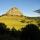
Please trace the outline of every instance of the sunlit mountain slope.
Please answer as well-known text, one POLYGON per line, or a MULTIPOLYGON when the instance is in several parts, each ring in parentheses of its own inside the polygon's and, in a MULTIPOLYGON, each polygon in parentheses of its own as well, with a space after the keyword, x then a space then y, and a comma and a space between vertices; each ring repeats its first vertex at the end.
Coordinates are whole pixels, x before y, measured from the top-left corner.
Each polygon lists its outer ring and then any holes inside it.
POLYGON ((15 7, 13 8, 12 8, 6 13, 1 16, 0 17, 0 23, 3 23, 8 26, 6 27, 11 29, 14 28, 17 30, 19 30, 23 27, 24 27, 29 24, 34 24, 38 26, 39 28, 38 22, 40 20, 40 17, 38 17, 38 18, 34 18, 23 16, 23 15, 19 10, 19 9, 15 7), (39 18, 39 19, 38 21, 38 19, 39 18))

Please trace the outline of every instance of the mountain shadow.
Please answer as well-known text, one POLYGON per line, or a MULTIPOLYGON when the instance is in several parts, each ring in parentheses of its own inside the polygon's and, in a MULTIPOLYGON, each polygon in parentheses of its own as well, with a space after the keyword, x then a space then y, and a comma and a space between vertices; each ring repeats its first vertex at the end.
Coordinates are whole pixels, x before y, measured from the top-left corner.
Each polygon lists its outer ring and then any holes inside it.
POLYGON ((4 23, 0 23, 0 33, 6 31, 6 25, 4 23))
POLYGON ((16 30, 14 27, 11 31, 9 28, 5 28, 7 27, 4 23, 0 23, 0 40, 20 40, 21 32, 16 30))
POLYGON ((5 28, 7 27, 4 23, 0 23, 0 40, 40 40, 40 33, 38 28, 39 27, 33 24, 26 25, 24 29, 23 27, 20 32, 20 30, 17 31, 14 27, 11 31, 9 28, 5 28))
POLYGON ((22 40, 40 40, 40 33, 38 28, 39 27, 33 24, 28 24, 30 25, 26 25, 25 28, 20 29, 22 30, 21 39, 22 40))

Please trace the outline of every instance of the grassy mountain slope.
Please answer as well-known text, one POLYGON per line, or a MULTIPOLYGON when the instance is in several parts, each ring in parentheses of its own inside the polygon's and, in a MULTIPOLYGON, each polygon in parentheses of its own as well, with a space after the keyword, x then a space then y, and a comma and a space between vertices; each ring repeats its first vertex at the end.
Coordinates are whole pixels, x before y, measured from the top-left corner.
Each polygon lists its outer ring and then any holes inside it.
MULTIPOLYGON (((6 24, 9 29, 10 27, 10 29, 14 27, 14 28, 18 30, 19 29, 23 27, 25 27, 25 25, 32 24, 38 25, 36 24, 38 24, 37 21, 39 20, 36 19, 37 20, 33 19, 29 19, 28 16, 26 19, 23 15, 23 17, 18 16, 20 17, 16 16, 4 16, 0 17, 0 23, 5 23, 6 24)), ((39 22, 40 22, 40 21, 39 21, 39 22)))
POLYGON ((2 15, 1 17, 0 15, 0 23, 3 23, 7 25, 7 28, 11 28, 9 29, 16 28, 14 29, 19 30, 23 27, 24 27, 29 24, 34 24, 38 26, 39 28, 40 26, 40 25, 37 24, 40 24, 40 17, 27 17, 21 14, 21 13, 17 8, 13 8, 11 9, 7 12, 7 13, 2 15), (19 15, 17 15, 18 12, 19 15), (14 14, 15 14, 15 15, 14 16, 14 14))

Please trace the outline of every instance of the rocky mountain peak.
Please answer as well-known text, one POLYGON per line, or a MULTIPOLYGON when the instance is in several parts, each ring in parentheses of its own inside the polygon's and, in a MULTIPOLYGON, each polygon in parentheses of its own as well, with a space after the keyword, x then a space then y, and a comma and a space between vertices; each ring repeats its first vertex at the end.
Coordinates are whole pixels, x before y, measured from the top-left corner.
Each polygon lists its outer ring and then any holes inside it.
POLYGON ((13 15, 12 16, 16 15, 21 16, 22 14, 18 8, 14 7, 10 9, 5 15, 9 16, 13 15))

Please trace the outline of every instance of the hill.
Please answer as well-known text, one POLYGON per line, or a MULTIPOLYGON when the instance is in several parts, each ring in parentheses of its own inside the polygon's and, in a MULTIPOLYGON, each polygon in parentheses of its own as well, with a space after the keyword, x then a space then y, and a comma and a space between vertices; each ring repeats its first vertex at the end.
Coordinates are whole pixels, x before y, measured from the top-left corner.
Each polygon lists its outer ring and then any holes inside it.
POLYGON ((28 17, 23 15, 18 8, 14 7, 15 8, 12 8, 7 12, 4 14, 0 16, 0 23, 3 23, 8 26, 6 27, 11 29, 14 28, 17 30, 19 30, 23 27, 24 27, 29 24, 34 24, 38 26, 39 28, 40 26, 40 25, 37 24, 40 24, 40 17, 28 17))

